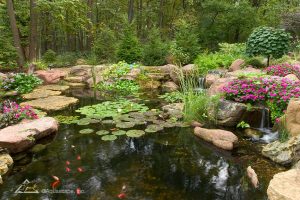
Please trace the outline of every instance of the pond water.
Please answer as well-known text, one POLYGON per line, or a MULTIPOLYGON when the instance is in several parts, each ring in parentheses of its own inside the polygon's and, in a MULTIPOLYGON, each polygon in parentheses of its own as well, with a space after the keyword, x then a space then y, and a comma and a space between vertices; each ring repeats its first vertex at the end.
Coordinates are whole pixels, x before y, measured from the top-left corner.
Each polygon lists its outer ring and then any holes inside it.
MULTIPOLYGON (((235 199, 267 199, 266 190, 270 179, 275 173, 284 170, 258 155, 259 145, 241 138, 240 147, 231 152, 223 151, 195 137, 192 133, 192 128, 170 128, 158 133, 147 134, 140 138, 130 138, 123 136, 114 141, 109 142, 101 140, 101 136, 94 134, 78 134, 82 128, 92 128, 96 130, 109 129, 113 127, 99 124, 84 126, 73 125, 61 125, 58 133, 50 142, 46 140, 39 141, 48 145, 44 151, 34 154, 28 153, 26 157, 15 163, 15 167, 0 188, 1 199, 31 199, 103 199, 107 200, 116 199, 125 185, 126 189, 126 199, 137 200, 164 200, 235 199), (249 164, 258 172, 260 186, 257 190, 251 186, 246 175, 246 169, 249 164), (34 194, 16 194, 15 191, 27 178, 39 192, 34 194), (54 180, 51 175, 59 176, 61 183, 57 190, 68 192, 68 194, 51 194, 51 184, 54 180), (66 161, 70 162, 70 172, 66 172, 66 161), (78 197, 75 193, 76 188, 81 188, 81 193, 78 197), (83 172, 78 172, 77 168, 81 168, 83 172)), ((72 96, 84 93, 86 97, 80 97, 80 103, 75 107, 58 114, 73 115, 76 108, 101 102, 104 98, 93 98, 93 91, 73 91, 72 96), (90 96, 86 95, 89 92, 90 96)), ((151 97, 144 97, 146 104, 150 107, 158 106, 158 101, 151 97)))

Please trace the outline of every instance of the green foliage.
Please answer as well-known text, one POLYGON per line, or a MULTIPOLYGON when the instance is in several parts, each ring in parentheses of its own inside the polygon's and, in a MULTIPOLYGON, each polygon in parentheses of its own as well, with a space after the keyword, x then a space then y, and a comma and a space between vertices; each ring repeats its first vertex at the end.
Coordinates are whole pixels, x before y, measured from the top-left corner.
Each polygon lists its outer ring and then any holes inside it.
POLYGON ((54 50, 48 49, 50 50, 47 50, 44 54, 42 58, 45 63, 49 64, 53 64, 55 62, 56 58, 56 52, 52 51, 54 50))
POLYGON ((290 34, 281 29, 277 29, 270 27, 259 27, 258 29, 257 27, 249 37, 247 41, 247 48, 246 50, 248 55, 253 56, 261 55, 269 58, 270 57, 279 58, 281 57, 288 52, 290 44, 290 40, 291 38, 290 34))
POLYGON ((135 111, 144 112, 148 110, 148 107, 143 104, 134 103, 134 102, 124 99, 120 99, 120 100, 112 102, 113 101, 108 101, 98 104, 90 106, 86 106, 79 109, 75 111, 78 112, 89 117, 98 119, 102 119, 110 117, 116 117, 122 114, 135 111))
POLYGON ((136 64, 129 64, 123 61, 121 61, 116 64, 112 65, 104 71, 103 75, 105 79, 118 79, 128 74, 132 68, 137 68, 140 66, 136 64))
POLYGON ((246 128, 250 128, 250 125, 247 123, 243 121, 241 121, 238 125, 237 123, 237 128, 245 129, 246 128))
POLYGON ((148 39, 148 41, 145 45, 143 51, 143 64, 150 66, 158 66, 162 65, 166 63, 166 59, 168 51, 168 45, 164 42, 161 39, 160 33, 158 29, 153 29, 150 33, 150 35, 148 39))
POLYGON ((24 73, 20 73, 16 74, 9 74, 8 77, 3 80, 1 85, 2 89, 7 90, 5 91, 14 90, 22 94, 31 92, 35 87, 41 84, 42 84, 42 80, 33 75, 32 74, 28 75, 24 73))
POLYGON ((280 118, 279 123, 279 130, 278 128, 279 136, 279 141, 282 142, 286 142, 289 138, 289 133, 287 129, 286 128, 286 116, 284 115, 280 118))
POLYGON ((116 55, 114 54, 116 53, 117 41, 115 35, 115 33, 110 29, 106 27, 102 28, 100 30, 97 34, 92 47, 92 52, 93 54, 100 63, 104 63, 106 62, 115 60, 116 55))
POLYGON ((140 61, 142 58, 142 51, 141 46, 138 39, 135 34, 132 28, 127 28, 124 30, 124 34, 122 38, 119 47, 118 45, 117 54, 118 60, 122 61, 126 61, 128 63, 134 63, 140 61))
POLYGON ((79 116, 70 116, 58 115, 54 117, 59 123, 66 124, 70 124, 77 123, 79 118, 79 116))
POLYGON ((64 67, 76 65, 75 64, 78 58, 77 54, 72 52, 67 52, 62 54, 61 54, 56 57, 56 60, 54 64, 55 67, 64 67))
POLYGON ((197 55, 200 51, 200 47, 197 34, 194 27, 183 20, 181 20, 178 25, 175 34, 175 39, 172 43, 170 49, 170 53, 173 57, 174 58, 176 63, 178 64, 182 64, 182 65, 191 63, 195 59, 197 55))
POLYGON ((208 71, 216 69, 222 67, 228 68, 232 63, 233 61, 237 59, 237 58, 229 54, 225 54, 217 52, 215 53, 205 53, 198 55, 195 61, 194 62, 195 64, 198 68, 198 72, 203 75, 207 74, 208 72, 208 71))
POLYGON ((253 67, 258 68, 263 68, 265 67, 265 63, 264 65, 263 60, 265 58, 259 57, 250 57, 248 58, 247 58, 245 62, 247 66, 248 65, 253 66, 253 67))
POLYGON ((176 92, 166 93, 162 95, 161 95, 158 97, 169 103, 176 103, 181 102, 183 101, 183 97, 184 97, 182 93, 177 91, 176 92))
POLYGON ((101 82, 96 85, 96 88, 101 91, 103 90, 116 92, 119 93, 124 94, 128 94, 137 93, 138 92, 140 88, 138 84, 134 81, 128 80, 118 80, 112 83, 101 82))
POLYGON ((243 73, 239 73, 238 76, 239 79, 248 79, 255 78, 268 77, 269 75, 268 76, 266 72, 245 72, 243 73))
POLYGON ((246 51, 246 44, 244 43, 235 43, 231 44, 227 43, 219 43, 219 52, 224 54, 228 54, 234 57, 238 58, 238 57, 242 58, 245 57, 246 51))
POLYGON ((277 119, 278 119, 284 115, 283 110, 284 109, 280 106, 277 105, 279 104, 274 101, 267 101, 267 105, 270 111, 271 119, 272 123, 275 123, 277 119))

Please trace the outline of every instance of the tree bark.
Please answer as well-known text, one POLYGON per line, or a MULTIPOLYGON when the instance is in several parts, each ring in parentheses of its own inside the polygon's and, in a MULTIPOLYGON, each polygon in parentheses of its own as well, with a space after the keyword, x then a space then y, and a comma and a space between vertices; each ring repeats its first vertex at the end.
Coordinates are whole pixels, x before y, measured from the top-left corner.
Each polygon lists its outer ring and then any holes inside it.
POLYGON ((11 0, 6 0, 7 6, 7 10, 9 18, 11 28, 13 36, 14 45, 16 49, 18 56, 17 63, 20 68, 22 68, 24 65, 25 61, 25 57, 24 52, 22 48, 21 43, 19 31, 17 26, 15 14, 14 9, 13 1, 11 0))
POLYGON ((134 0, 129 0, 128 3, 128 22, 131 23, 132 23, 134 15, 134 0))
MULTIPOLYGON (((93 13, 93 9, 94 1, 92 0, 88 0, 87 2, 89 10, 88 13, 88 17, 90 21, 90 24, 88 26, 88 32, 86 33, 87 35, 87 40, 86 49, 89 50, 91 49, 93 37, 92 35, 93 13)), ((83 40, 82 41, 83 43, 83 40)))
POLYGON ((30 0, 30 28, 29 45, 29 61, 31 62, 36 61, 37 57, 37 44, 38 40, 37 33, 37 23, 38 19, 36 8, 36 0, 30 0))

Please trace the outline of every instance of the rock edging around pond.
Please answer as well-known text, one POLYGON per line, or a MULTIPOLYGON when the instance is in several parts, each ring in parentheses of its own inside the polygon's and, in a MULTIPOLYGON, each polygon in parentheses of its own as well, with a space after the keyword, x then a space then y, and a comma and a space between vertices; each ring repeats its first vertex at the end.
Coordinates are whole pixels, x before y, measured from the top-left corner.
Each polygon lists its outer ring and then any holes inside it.
POLYGON ((238 137, 232 133, 232 132, 219 129, 207 129, 199 127, 196 127, 194 130, 194 134, 199 137, 205 140, 206 141, 211 143, 216 146, 225 150, 232 150, 236 145, 238 141, 238 137))
POLYGON ((7 148, 10 153, 17 153, 26 150, 34 145, 36 141, 42 138, 57 132, 58 130, 58 122, 53 118, 49 117, 45 117, 43 118, 42 118, 31 121, 10 126, 0 130, 0 147, 5 148, 7 148))

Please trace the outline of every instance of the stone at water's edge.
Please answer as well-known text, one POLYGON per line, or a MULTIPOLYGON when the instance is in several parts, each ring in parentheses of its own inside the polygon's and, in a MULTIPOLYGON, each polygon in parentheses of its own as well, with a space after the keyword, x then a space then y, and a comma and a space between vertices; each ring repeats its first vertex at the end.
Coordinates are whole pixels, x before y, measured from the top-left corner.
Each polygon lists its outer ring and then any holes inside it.
POLYGON ((219 129, 207 129, 199 127, 196 127, 194 130, 194 134, 199 137, 203 139, 208 142, 210 142, 216 146, 223 149, 228 150, 232 150, 237 143, 238 143, 238 139, 237 136, 232 133, 232 132, 219 129))
POLYGON ((238 59, 234 61, 233 62, 229 68, 229 71, 234 71, 242 69, 241 68, 245 63, 246 62, 242 59, 238 59))
POLYGON ((79 100, 73 97, 59 96, 50 96, 50 97, 24 102, 20 104, 21 106, 28 105, 34 108, 39 109, 46 111, 55 111, 64 109, 71 105, 73 105, 79 102, 79 100))
POLYGON ((165 82, 162 86, 162 90, 165 92, 173 92, 178 90, 179 88, 179 87, 176 83, 169 81, 167 82, 165 82))
POLYGON ((259 183, 257 175, 253 168, 250 166, 248 166, 247 169, 247 175, 249 178, 252 184, 255 188, 258 188, 258 185, 259 183))
POLYGON ((299 200, 300 198, 300 169, 292 169, 285 172, 277 173, 279 174, 274 175, 273 179, 271 180, 267 190, 267 192, 269 200, 299 200))
POLYGON ((210 88, 211 85, 219 79, 221 78, 221 75, 217 74, 207 74, 205 78, 205 88, 210 88))
POLYGON ((67 73, 63 71, 59 70, 39 70, 35 72, 35 75, 44 81, 44 84, 53 84, 57 83, 63 78, 67 75, 67 73))
POLYGON ((39 119, 33 120, 26 123, 19 124, 11 126, 5 128, 0 130, 0 147, 7 148, 10 153, 17 153, 25 150, 31 147, 35 144, 35 141, 54 133, 56 133, 58 129, 58 122, 53 118, 49 117, 45 117, 39 119))
POLYGON ((286 121, 285 125, 287 130, 291 136, 295 136, 300 135, 300 99, 291 99, 288 105, 287 110, 285 116, 286 121))
POLYGON ((26 100, 30 100, 34 99, 45 98, 51 96, 57 96, 61 94, 61 92, 60 91, 48 90, 36 89, 32 92, 27 94, 22 95, 22 97, 26 100))
POLYGON ((11 156, 7 153, 2 153, 4 152, 0 153, 0 176, 5 174, 13 164, 13 160, 11 156))
POLYGON ((262 154, 266 157, 279 164, 286 165, 292 164, 293 162, 297 162, 300 158, 300 136, 296 136, 298 137, 292 137, 287 141, 282 143, 278 141, 277 141, 270 143, 263 147, 262 152, 262 154))
POLYGON ((43 90, 48 90, 59 91, 64 92, 70 88, 69 86, 57 85, 44 85, 40 86, 36 89, 43 90))
POLYGON ((231 81, 235 80, 237 78, 231 77, 227 78, 221 78, 217 79, 214 83, 213 82, 208 90, 208 95, 210 95, 210 96, 219 94, 223 93, 223 88, 228 85, 231 81))
POLYGON ((233 127, 237 125, 240 122, 241 118, 247 109, 247 106, 244 104, 232 101, 224 100, 220 100, 218 107, 218 111, 216 113, 213 107, 209 107, 208 112, 209 117, 216 120, 217 124, 220 125, 229 127, 233 127))

